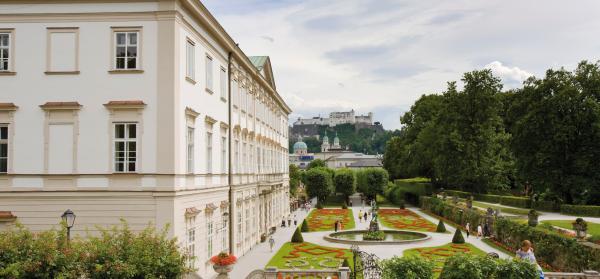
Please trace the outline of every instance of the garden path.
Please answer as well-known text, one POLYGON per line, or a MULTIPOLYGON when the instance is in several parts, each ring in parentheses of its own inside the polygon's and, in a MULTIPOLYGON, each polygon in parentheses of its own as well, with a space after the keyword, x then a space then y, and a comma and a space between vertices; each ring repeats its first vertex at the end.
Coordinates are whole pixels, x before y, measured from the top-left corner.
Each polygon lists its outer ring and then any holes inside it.
MULTIPOLYGON (((557 212, 554 212, 540 211, 541 215, 538 218, 539 221, 550 220, 575 220, 576 216, 562 214, 557 212)), ((600 217, 583 217, 586 221, 596 223, 600 223, 600 217)), ((479 203, 486 204, 490 204, 490 205, 506 207, 506 208, 523 209, 521 208, 520 208, 509 206, 493 203, 485 202, 481 202, 479 203)))

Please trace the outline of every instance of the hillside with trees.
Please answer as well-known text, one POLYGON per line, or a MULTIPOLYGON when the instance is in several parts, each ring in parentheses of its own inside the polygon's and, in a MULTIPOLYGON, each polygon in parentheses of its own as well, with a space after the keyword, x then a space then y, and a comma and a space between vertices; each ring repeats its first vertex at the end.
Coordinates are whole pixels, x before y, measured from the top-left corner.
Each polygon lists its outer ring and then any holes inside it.
POLYGON ((573 204, 600 204, 600 149, 600 64, 582 61, 574 71, 560 70, 548 70, 542 78, 530 77, 521 88, 503 91, 501 81, 488 70, 475 71, 463 74, 464 88, 459 90, 454 82, 449 83, 446 91, 440 94, 424 95, 401 118, 402 130, 388 141, 383 164, 393 178, 426 177, 439 187, 451 188, 480 193, 510 193, 530 195, 536 194, 544 199, 573 204))

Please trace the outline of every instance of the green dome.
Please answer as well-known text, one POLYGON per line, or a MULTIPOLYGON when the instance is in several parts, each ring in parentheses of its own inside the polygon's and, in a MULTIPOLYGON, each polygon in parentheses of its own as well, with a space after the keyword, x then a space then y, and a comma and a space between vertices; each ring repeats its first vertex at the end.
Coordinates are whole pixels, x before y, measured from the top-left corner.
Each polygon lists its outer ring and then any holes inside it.
POLYGON ((304 142, 300 141, 298 142, 296 142, 293 146, 294 151, 301 150, 307 150, 307 146, 304 142))

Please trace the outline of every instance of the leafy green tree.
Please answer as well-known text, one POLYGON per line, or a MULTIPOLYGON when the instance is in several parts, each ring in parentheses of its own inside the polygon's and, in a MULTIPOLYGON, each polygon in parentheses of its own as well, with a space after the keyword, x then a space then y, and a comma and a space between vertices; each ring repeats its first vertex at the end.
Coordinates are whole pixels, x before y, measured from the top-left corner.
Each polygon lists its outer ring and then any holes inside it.
POLYGON ((323 160, 319 159, 315 159, 310 162, 307 167, 307 170, 314 168, 323 168, 327 167, 325 162, 323 160))
POLYGON ((295 196, 299 185, 300 185, 301 181, 301 177, 300 170, 296 165, 290 163, 289 167, 290 191, 291 196, 295 196))
POLYGON ((309 232, 309 229, 308 224, 306 220, 307 219, 304 219, 301 225, 301 232, 309 232))
POLYGON ((324 202, 328 196, 333 192, 333 186, 331 174, 324 168, 312 168, 306 171, 306 190, 307 194, 310 198, 317 197, 319 203, 324 202))
POLYGON ((420 257, 398 257, 396 256, 392 258, 381 261, 382 271, 381 279, 430 279, 434 278, 434 264, 433 262, 420 257))
POLYGON ((335 172, 334 181, 335 191, 338 193, 342 193, 347 201, 349 196, 355 193, 356 189, 356 184, 355 175, 353 171, 349 169, 343 168, 344 169, 339 169, 335 172))

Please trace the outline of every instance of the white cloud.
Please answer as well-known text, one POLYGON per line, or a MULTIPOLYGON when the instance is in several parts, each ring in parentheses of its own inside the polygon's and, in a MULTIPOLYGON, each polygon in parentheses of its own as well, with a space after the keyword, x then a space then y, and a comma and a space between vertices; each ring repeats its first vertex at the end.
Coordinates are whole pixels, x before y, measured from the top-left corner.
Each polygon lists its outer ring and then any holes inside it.
POLYGON ((484 66, 484 68, 489 69, 493 72, 492 73, 502 78, 505 82, 510 83, 521 83, 525 80, 533 75, 533 74, 521 69, 518 67, 509 67, 504 65, 498 61, 494 61, 484 66))
POLYGON ((560 0, 548 0, 542 5, 534 1, 506 0, 473 1, 469 0, 444 1, 440 0, 415 1, 397 0, 202 0, 248 55, 270 55, 278 90, 297 115, 309 116, 326 115, 333 109, 353 109, 362 112, 374 111, 376 120, 381 120, 386 128, 396 128, 400 126, 397 115, 409 108, 413 102, 423 94, 437 93, 445 89, 447 81, 459 80, 464 72, 488 67, 501 77, 508 88, 520 85, 523 79, 533 74, 541 75, 550 67, 574 65, 581 60, 599 60, 600 36, 588 36, 600 28, 600 18, 596 14, 600 7, 600 0, 582 0, 576 5, 560 0))

